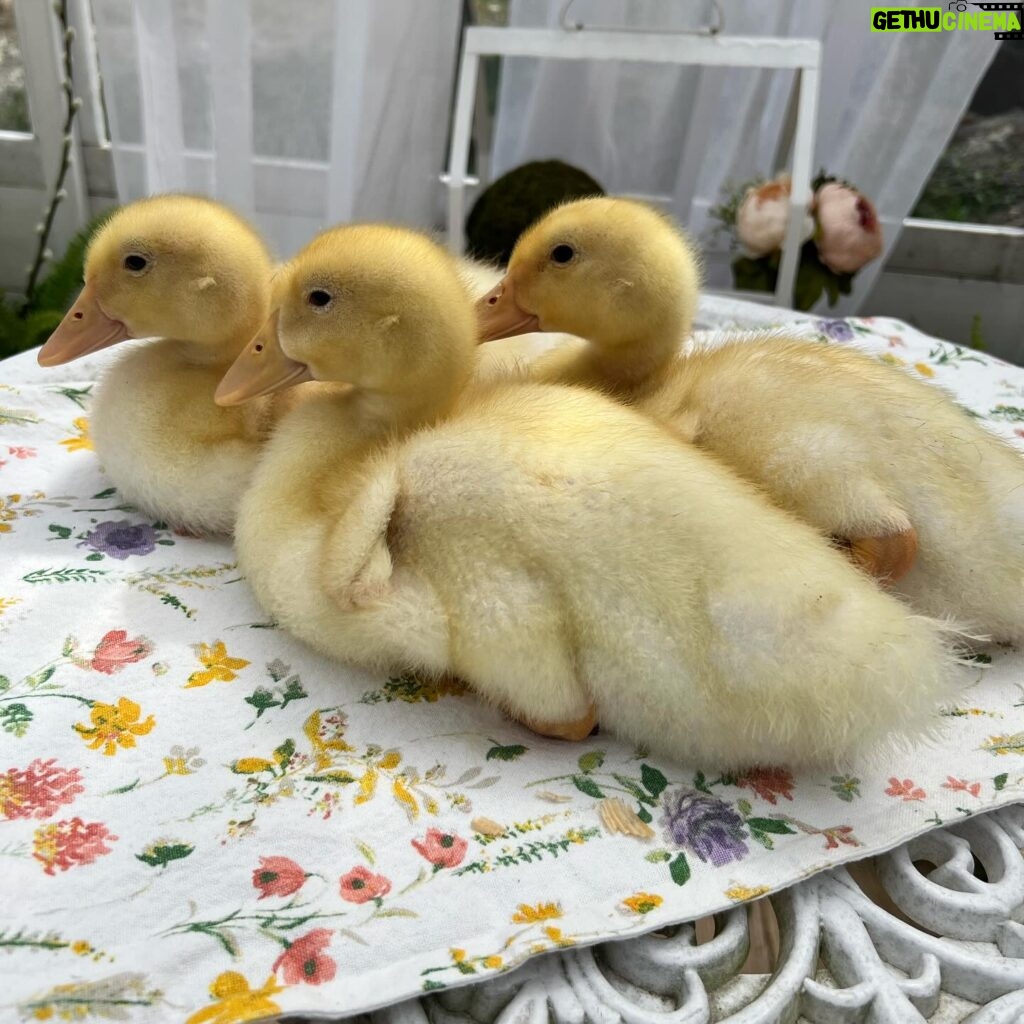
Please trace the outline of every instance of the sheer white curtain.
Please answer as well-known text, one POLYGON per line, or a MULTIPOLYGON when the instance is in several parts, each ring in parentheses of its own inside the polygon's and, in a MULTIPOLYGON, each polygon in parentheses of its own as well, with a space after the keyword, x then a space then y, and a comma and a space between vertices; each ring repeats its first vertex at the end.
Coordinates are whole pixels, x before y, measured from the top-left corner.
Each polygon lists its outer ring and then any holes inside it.
POLYGON ((124 201, 163 190, 192 190, 221 198, 255 219, 281 256, 288 255, 325 224, 355 219, 387 219, 432 229, 437 223, 460 23, 461 0, 222 0, 92 0, 119 198, 124 201))
MULTIPOLYGON (((719 200, 724 185, 769 175, 789 164, 786 149, 793 73, 739 69, 674 68, 622 63, 578 63, 516 59, 504 62, 492 156, 495 176, 527 160, 558 157, 588 170, 609 192, 648 196, 664 203, 693 235, 708 244, 708 209, 719 200)), ((998 47, 990 32, 962 31, 927 34, 890 34, 869 32, 869 5, 828 0, 720 0, 728 35, 819 38, 823 45, 815 166, 851 181, 875 201, 886 232, 887 254, 998 47)), ((571 16, 587 25, 675 30, 696 28, 709 22, 710 2, 666 4, 635 0, 579 0, 571 16)), ((560 6, 543 0, 511 0, 510 21, 515 26, 556 26, 560 6)), ((869 292, 885 255, 857 275, 854 292, 834 312, 851 313, 869 292)), ((726 288, 730 283, 727 258, 708 251, 709 285, 726 288)))

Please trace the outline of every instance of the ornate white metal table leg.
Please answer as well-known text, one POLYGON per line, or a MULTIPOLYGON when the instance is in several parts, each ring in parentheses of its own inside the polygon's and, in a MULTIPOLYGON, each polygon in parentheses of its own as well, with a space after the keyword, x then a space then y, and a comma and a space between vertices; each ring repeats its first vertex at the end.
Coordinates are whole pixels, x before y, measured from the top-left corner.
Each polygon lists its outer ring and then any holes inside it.
POLYGON ((772 975, 740 974, 750 945, 748 907, 737 908, 717 916, 715 937, 698 945, 694 925, 682 925, 670 935, 652 935, 543 957, 514 972, 483 983, 405 1003, 373 1015, 378 1024, 706 1024, 788 1024, 798 1020, 813 1024, 913 1024, 1021 1024, 1024 1010, 1024 807, 1011 807, 926 834, 875 860, 877 876, 892 905, 869 898, 845 868, 821 874, 770 898, 780 933, 780 952, 772 975))

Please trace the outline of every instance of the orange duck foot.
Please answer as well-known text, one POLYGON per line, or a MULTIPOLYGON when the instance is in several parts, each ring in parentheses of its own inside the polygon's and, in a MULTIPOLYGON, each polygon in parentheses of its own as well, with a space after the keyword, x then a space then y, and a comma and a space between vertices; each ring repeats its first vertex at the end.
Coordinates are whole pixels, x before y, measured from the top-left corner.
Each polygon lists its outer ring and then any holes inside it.
POLYGON ((592 705, 583 717, 577 720, 569 722, 549 722, 526 718, 518 718, 522 724, 538 735, 576 742, 586 739, 593 731, 597 724, 596 710, 592 705))
POLYGON ((848 539, 849 553, 852 561, 870 575, 883 583, 895 583, 904 577, 913 567, 917 555, 918 543, 916 531, 911 528, 902 532, 885 536, 869 537, 857 537, 848 539))

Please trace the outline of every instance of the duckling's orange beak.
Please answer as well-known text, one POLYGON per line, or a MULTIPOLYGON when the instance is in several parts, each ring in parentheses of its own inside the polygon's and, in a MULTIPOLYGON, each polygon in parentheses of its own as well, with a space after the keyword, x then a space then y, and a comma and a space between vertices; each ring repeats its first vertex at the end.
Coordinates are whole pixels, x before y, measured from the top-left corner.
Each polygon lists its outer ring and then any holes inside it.
POLYGON ((515 296, 515 284, 512 275, 506 275, 492 290, 478 300, 475 305, 478 327, 478 341, 482 343, 541 330, 537 315, 524 310, 517 302, 515 296))
POLYGON ((88 282, 74 304, 37 354, 38 364, 45 367, 61 365, 131 338, 131 334, 123 323, 111 318, 102 310, 96 297, 94 283, 88 282))
POLYGON ((218 385, 214 398, 219 406, 232 406, 263 395, 314 379, 307 366, 289 358, 282 350, 278 336, 278 323, 279 311, 275 310, 262 329, 237 358, 218 385))

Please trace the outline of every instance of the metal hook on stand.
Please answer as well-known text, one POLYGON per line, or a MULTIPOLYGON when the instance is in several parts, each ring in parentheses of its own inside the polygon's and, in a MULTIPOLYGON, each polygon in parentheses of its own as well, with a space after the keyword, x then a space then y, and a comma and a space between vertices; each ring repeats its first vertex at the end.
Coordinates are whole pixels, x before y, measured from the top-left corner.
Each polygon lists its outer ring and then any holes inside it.
MULTIPOLYGON (((626 26, 613 27, 609 26, 589 26, 569 18, 569 11, 576 0, 564 0, 559 16, 559 27, 566 32, 575 32, 591 30, 635 32, 658 32, 659 30, 646 28, 642 29, 626 26)), ((712 0, 712 19, 708 25, 694 30, 665 30, 663 34, 681 35, 715 36, 724 31, 725 25, 724 15, 718 0, 712 0)))

